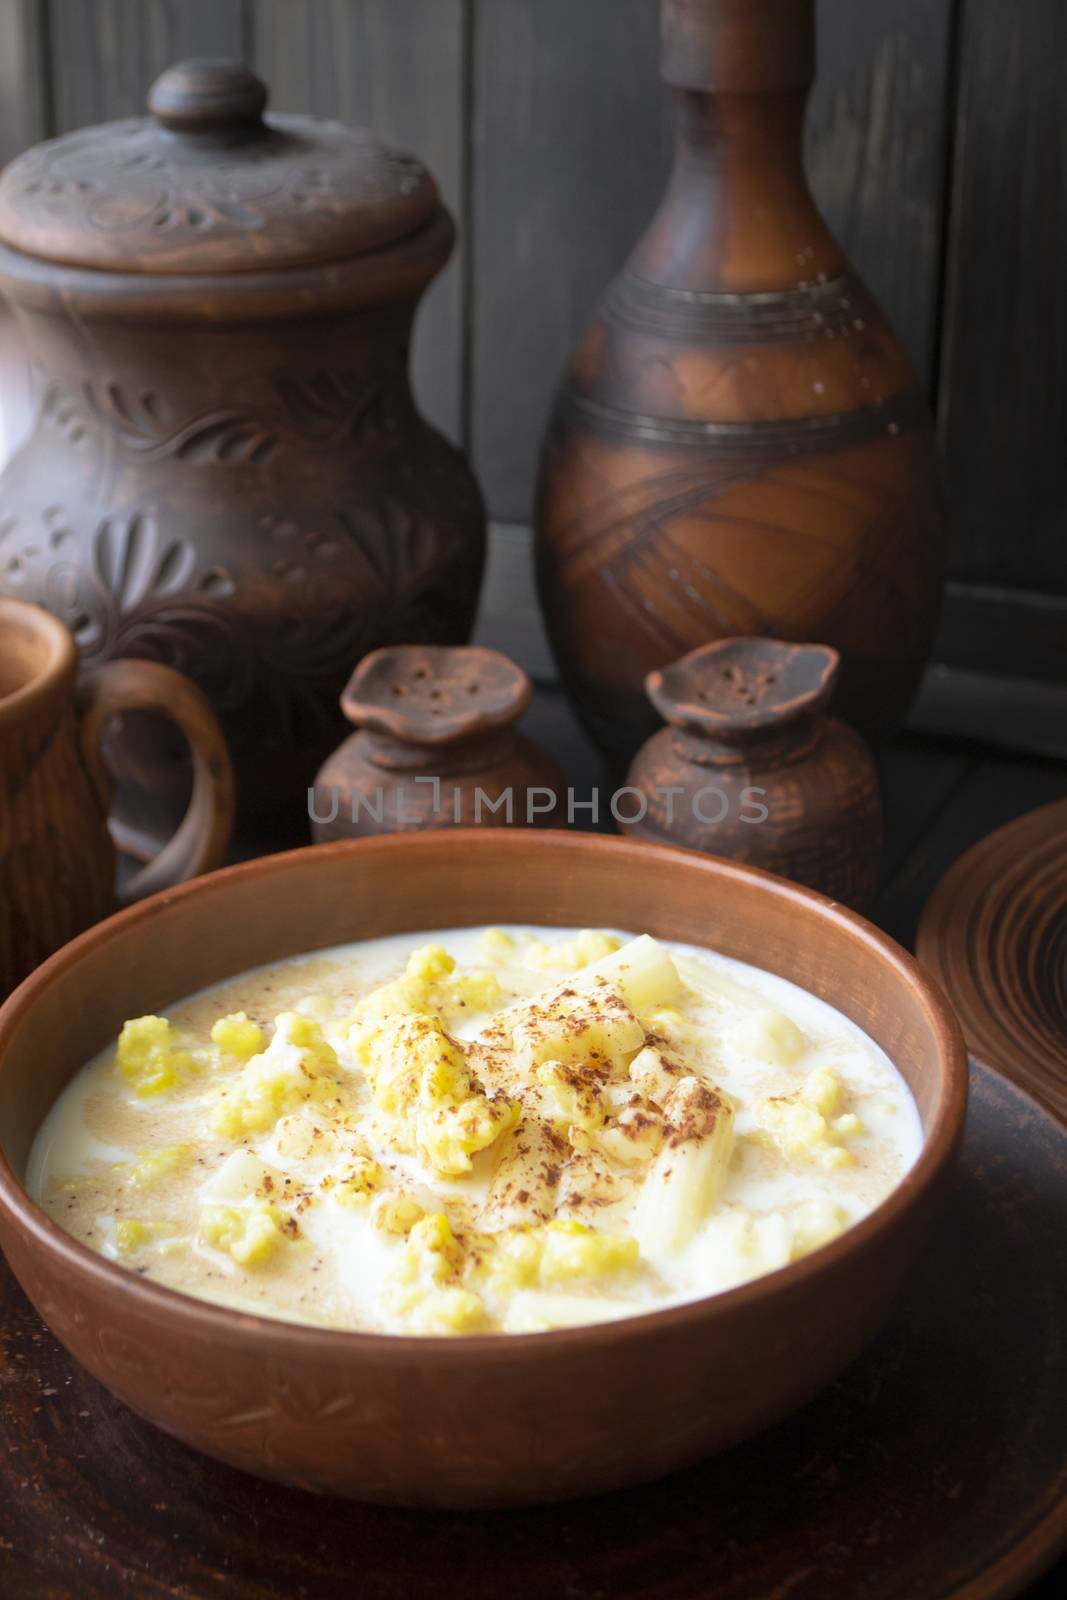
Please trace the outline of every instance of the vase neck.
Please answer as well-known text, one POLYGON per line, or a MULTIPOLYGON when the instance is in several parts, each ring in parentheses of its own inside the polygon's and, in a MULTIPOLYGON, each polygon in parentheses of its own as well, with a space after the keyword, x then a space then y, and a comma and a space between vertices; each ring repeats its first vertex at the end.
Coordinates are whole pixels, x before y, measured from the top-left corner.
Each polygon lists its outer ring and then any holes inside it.
POLYGON ((803 164, 803 120, 814 64, 814 18, 812 0, 664 0, 664 78, 671 87, 676 106, 676 156, 664 204, 630 262, 638 276, 678 291, 732 294, 794 292, 840 276, 845 264, 842 252, 821 217, 809 190, 803 164))
POLYGON ((815 0, 662 0, 662 77, 672 87, 709 93, 758 94, 808 90, 813 79, 815 64, 815 0))

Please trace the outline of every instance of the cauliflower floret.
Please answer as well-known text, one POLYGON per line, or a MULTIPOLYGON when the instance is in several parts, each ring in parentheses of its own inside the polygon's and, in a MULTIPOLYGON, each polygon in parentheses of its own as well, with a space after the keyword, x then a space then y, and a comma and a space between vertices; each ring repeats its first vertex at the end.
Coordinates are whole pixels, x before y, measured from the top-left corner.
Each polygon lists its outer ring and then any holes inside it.
POLYGON ((490 971, 456 974, 454 958, 441 946, 427 945, 412 951, 400 976, 372 991, 358 1002, 353 1013, 353 1024, 364 1029, 381 1027, 400 1016, 428 1016, 439 1022, 441 1013, 450 1014, 456 1011, 477 1012, 494 1009, 501 1001, 501 988, 496 974, 490 971))
POLYGON ((710 1281, 719 1289, 729 1288, 785 1266, 792 1259, 793 1249, 791 1232, 781 1212, 771 1212, 761 1216, 753 1216, 741 1211, 726 1209, 711 1216, 699 1240, 699 1252, 710 1281))
POLYGON ((491 1244, 486 1269, 488 1286, 498 1295, 506 1295, 514 1290, 537 1285, 544 1248, 544 1230, 538 1227, 520 1227, 505 1230, 490 1236, 491 1244))
POLYGON ((135 1219, 122 1219, 116 1222, 114 1229, 114 1239, 117 1250, 122 1253, 135 1252, 152 1239, 152 1229, 149 1225, 135 1219))
POLYGON ((188 1161, 191 1155, 190 1147, 186 1145, 176 1145, 142 1153, 128 1175, 127 1182, 134 1187, 143 1187, 175 1172, 188 1161))
POLYGON ((441 1284, 458 1276, 463 1267, 463 1251, 452 1230, 446 1214, 438 1212, 421 1217, 411 1228, 395 1271, 396 1280, 400 1282, 428 1281, 434 1284, 441 1284))
POLYGON ((447 1287, 425 1295, 413 1309, 415 1324, 419 1332, 448 1334, 475 1332, 486 1324, 487 1318, 484 1304, 474 1292, 457 1287, 447 1287))
POLYGON ((211 1030, 211 1039, 223 1053, 244 1061, 262 1052, 265 1045, 264 1035, 258 1025, 251 1021, 245 1012, 241 1011, 217 1019, 211 1030))
POLYGON ((515 949, 515 942, 513 937, 500 928, 494 927, 488 929, 481 935, 480 946, 484 956, 488 959, 495 960, 505 960, 509 958, 515 949))
POLYGON ((332 1188, 332 1192, 339 1203, 349 1207, 357 1207, 367 1204, 375 1193, 381 1189, 386 1177, 381 1166, 371 1158, 357 1157, 345 1173, 332 1188))
POLYGON ((274 1149, 277 1159, 292 1160, 327 1159, 337 1150, 337 1134, 333 1125, 324 1118, 317 1118, 305 1108, 299 1111, 287 1114, 279 1119, 274 1132, 274 1149))
POLYGON ((825 1196, 804 1201, 797 1205, 791 1214, 792 1234, 792 1256, 796 1259, 826 1244, 843 1232, 849 1223, 848 1215, 842 1207, 825 1196))
POLYGON ((444 1011, 464 1010, 475 1012, 491 1011, 500 1005, 502 995, 501 986, 496 974, 490 971, 479 971, 467 974, 458 974, 449 978, 443 988, 442 1002, 444 1011))
POLYGON ((248 1133, 270 1130, 283 1114, 296 1110, 305 1103, 322 1104, 335 1099, 338 1093, 337 1058, 317 1023, 292 1011, 277 1016, 274 1035, 267 1049, 249 1059, 235 1083, 224 1092, 211 1112, 211 1130, 223 1137, 238 1138, 248 1133))
POLYGON ((815 1163, 830 1171, 854 1165, 856 1156, 840 1142, 843 1135, 862 1131, 859 1119, 847 1113, 833 1121, 828 1120, 841 1105, 842 1085, 830 1067, 821 1067, 810 1073, 798 1090, 789 1095, 764 1098, 756 1105, 757 1135, 769 1136, 787 1158, 815 1163))
POLYGON ((621 941, 613 935, 597 930, 583 930, 573 940, 551 943, 538 939, 531 939, 523 949, 523 965, 536 970, 575 972, 621 949, 621 941))
POLYGON ((579 1278, 612 1276, 637 1266, 639 1262, 639 1248, 637 1240, 626 1234, 598 1232, 576 1221, 557 1220, 547 1224, 544 1233, 544 1246, 540 1266, 540 1276, 543 1286, 567 1283, 579 1278))
POLYGON ((413 1196, 402 1190, 388 1190, 379 1195, 374 1203, 371 1216, 374 1224, 381 1232, 405 1235, 426 1215, 425 1209, 413 1196))
POLYGON ((352 1016, 354 1028, 371 1029, 383 1026, 398 1016, 432 1013, 431 1002, 435 986, 452 974, 456 963, 443 947, 427 945, 410 952, 403 972, 396 978, 373 990, 358 1001, 352 1016))
POLYGON ((402 1118, 412 1115, 425 1099, 436 1101, 464 1096, 469 1086, 469 1076, 461 1047, 446 1034, 431 1014, 400 1014, 377 1024, 357 1024, 348 1034, 358 1063, 364 1068, 375 1104, 385 1111, 402 1118))
POLYGON ((406 976, 415 982, 428 987, 453 973, 455 967, 455 959, 441 946, 428 945, 420 947, 410 954, 406 966, 406 976))
POLYGON ((799 1097, 802 1102, 812 1107, 825 1117, 830 1117, 838 1111, 842 1096, 842 1086, 840 1080, 830 1067, 824 1066, 816 1068, 807 1075, 799 1090, 799 1097))
POLYGON ((228 1253, 240 1266, 257 1266, 268 1260, 284 1240, 282 1215, 277 1208, 264 1200, 258 1200, 248 1205, 236 1206, 211 1202, 201 1208, 198 1231, 201 1242, 228 1253))
POLYGON ((452 1177, 471 1171, 473 1155, 487 1148, 517 1121, 519 1108, 500 1097, 488 1098, 470 1072, 461 1047, 443 1029, 432 1015, 396 1015, 380 1024, 356 1023, 349 1035, 357 1059, 366 1072, 375 1104, 407 1125, 393 1130, 393 1142, 406 1149, 415 1149, 436 1173, 452 1177))
POLYGON ((865 1132, 865 1127, 859 1116, 853 1112, 847 1112, 833 1119, 832 1126, 835 1132, 841 1137, 860 1136, 865 1132))
POLYGON ((174 1044, 171 1026, 167 1019, 152 1014, 126 1021, 118 1040, 116 1061, 118 1067, 133 1086, 138 1097, 149 1097, 166 1091, 194 1070, 191 1055, 174 1044))
POLYGON ((416 1141, 419 1152, 434 1171, 445 1176, 458 1176, 472 1169, 473 1155, 487 1149, 505 1132, 514 1127, 518 1120, 520 1108, 502 1098, 490 1099, 480 1093, 461 1101, 430 1106, 418 1114, 416 1141))
POLYGON ((543 1100, 543 1107, 553 1121, 564 1128, 572 1127, 585 1131, 597 1130, 606 1120, 609 1108, 605 1099, 602 1079, 604 1074, 599 1079, 595 1071, 583 1070, 583 1065, 550 1060, 539 1065, 535 1075, 538 1085, 546 1091, 543 1100))

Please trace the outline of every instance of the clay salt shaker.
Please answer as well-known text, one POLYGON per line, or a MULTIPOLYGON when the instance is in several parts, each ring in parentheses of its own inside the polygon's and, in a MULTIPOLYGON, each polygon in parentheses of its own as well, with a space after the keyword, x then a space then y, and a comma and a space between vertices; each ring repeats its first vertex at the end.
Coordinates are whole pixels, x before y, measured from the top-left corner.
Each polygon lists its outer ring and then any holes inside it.
POLYGON ((309 798, 313 840, 323 842, 348 837, 454 826, 551 825, 557 818, 564 777, 552 758, 517 731, 515 725, 531 701, 532 686, 527 674, 504 656, 486 648, 406 645, 378 649, 361 660, 340 701, 344 715, 358 728, 322 766, 309 798))
POLYGON ((763 638, 732 638, 699 647, 666 669, 649 673, 644 683, 650 700, 669 725, 643 744, 632 764, 626 783, 639 793, 621 799, 618 810, 634 819, 619 830, 651 841, 668 842, 750 863, 802 883, 857 909, 868 905, 876 886, 881 840, 881 810, 876 766, 864 743, 848 725, 823 713, 838 679, 839 655, 829 646, 792 644, 763 638))

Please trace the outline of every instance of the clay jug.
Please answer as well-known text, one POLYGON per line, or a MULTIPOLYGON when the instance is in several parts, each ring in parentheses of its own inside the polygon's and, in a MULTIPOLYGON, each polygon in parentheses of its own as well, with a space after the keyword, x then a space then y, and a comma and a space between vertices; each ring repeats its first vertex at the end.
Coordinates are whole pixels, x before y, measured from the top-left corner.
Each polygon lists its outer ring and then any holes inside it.
POLYGON ((802 167, 802 123, 814 66, 814 0, 663 0, 663 76, 675 101, 678 143, 663 204, 573 356, 545 444, 537 517, 539 594, 561 673, 590 732, 607 748, 628 756, 656 722, 644 691, 645 674, 716 638, 760 635, 830 644, 843 658, 837 713, 876 736, 899 725, 913 696, 931 643, 945 567, 946 534, 932 426, 906 352, 817 212, 802 167))
POLYGON ((129 660, 109 662, 77 683, 77 653, 73 638, 61 622, 38 606, 0 597, 0 1000, 44 958, 116 908, 224 864, 233 815, 233 777, 221 730, 204 695, 180 674, 159 663, 129 660), (106 824, 112 801, 110 776, 101 757, 102 738, 111 720, 124 712, 158 713, 170 720, 189 743, 194 773, 191 802, 181 826, 159 855, 116 888, 116 852, 106 824))

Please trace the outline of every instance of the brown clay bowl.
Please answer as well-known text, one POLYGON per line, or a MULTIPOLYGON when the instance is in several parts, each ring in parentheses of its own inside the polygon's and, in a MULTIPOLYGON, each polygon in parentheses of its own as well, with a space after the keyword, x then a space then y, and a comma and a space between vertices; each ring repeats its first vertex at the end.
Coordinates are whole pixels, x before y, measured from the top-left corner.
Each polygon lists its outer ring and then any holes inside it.
POLYGON ((652 1479, 749 1436, 797 1407, 838 1375, 877 1330, 914 1263, 946 1190, 960 1142, 967 1098, 967 1059, 958 1026, 937 990, 902 950, 864 921, 808 890, 732 862, 629 841, 531 830, 459 830, 340 843, 259 860, 214 874, 125 910, 68 945, 26 980, 0 1010, 0 1247, 45 1321, 89 1371, 136 1411, 191 1445, 249 1471, 319 1491, 384 1502, 442 1506, 502 1505, 565 1498, 652 1479), (209 1305, 147 1282, 76 1243, 30 1202, 21 1182, 35 1130, 70 1077, 132 1015, 164 1007, 195 990, 257 964, 368 935, 508 921, 568 925, 613 925, 716 948, 790 978, 842 1010, 870 1033, 899 1065, 917 1099, 925 1134, 921 1159, 881 1207, 833 1244, 778 1273, 709 1299, 598 1327, 529 1335, 442 1339, 365 1335, 291 1325, 209 1305))

